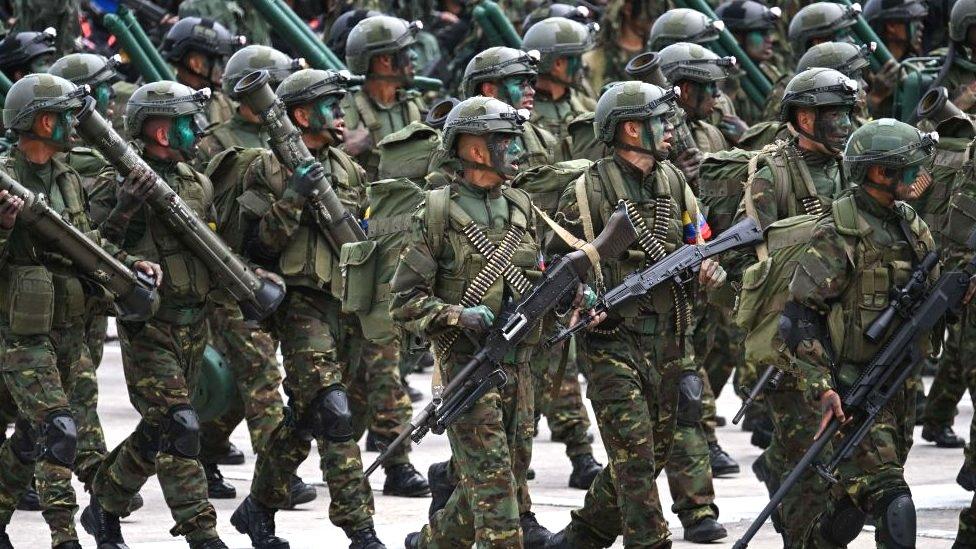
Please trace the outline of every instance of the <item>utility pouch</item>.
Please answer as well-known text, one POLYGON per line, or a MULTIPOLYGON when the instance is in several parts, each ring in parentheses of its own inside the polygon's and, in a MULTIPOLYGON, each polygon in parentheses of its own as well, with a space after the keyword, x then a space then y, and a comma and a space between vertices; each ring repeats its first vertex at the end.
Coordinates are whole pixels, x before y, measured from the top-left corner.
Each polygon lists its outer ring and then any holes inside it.
POLYGON ((19 336, 42 335, 50 333, 53 324, 55 291, 51 272, 43 266, 12 266, 8 268, 9 280, 7 289, 8 303, 8 313, 11 333, 19 336))
POLYGON ((69 325, 84 316, 86 308, 85 292, 80 280, 76 277, 68 275, 54 274, 52 278, 54 293, 53 316, 52 325, 58 327, 69 325))
POLYGON ((376 284, 376 256, 375 252, 377 245, 375 241, 366 240, 364 241, 344 244, 341 249, 339 263, 342 276, 343 286, 341 295, 342 301, 342 311, 348 313, 368 313, 372 308, 376 284))
POLYGON ((976 227, 976 200, 968 195, 958 194, 952 197, 949 207, 948 218, 944 235, 955 244, 961 246, 968 246, 968 241, 974 227, 976 227))

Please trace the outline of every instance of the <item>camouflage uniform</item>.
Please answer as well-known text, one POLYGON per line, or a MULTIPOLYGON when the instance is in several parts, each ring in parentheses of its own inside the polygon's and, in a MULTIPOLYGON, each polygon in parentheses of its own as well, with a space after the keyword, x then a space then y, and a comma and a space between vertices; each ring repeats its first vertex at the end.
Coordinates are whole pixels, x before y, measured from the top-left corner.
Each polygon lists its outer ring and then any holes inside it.
MULTIPOLYGON (((160 261, 166 273, 161 290, 162 304, 154 318, 144 323, 118 323, 124 370, 130 399, 142 418, 134 432, 105 458, 96 475, 92 491, 102 508, 114 515, 128 516, 130 502, 150 476, 157 475, 176 525, 170 531, 172 535, 183 535, 190 541, 216 538, 216 513, 207 499, 207 485, 202 466, 196 458, 172 447, 163 448, 165 434, 181 412, 190 409, 190 391, 195 385, 207 340, 205 301, 211 290, 210 276, 203 263, 189 252, 145 204, 128 224, 118 223, 111 214, 102 224, 102 230, 127 249, 160 261)), ((196 214, 206 220, 213 220, 213 191, 209 179, 186 164, 146 160, 152 169, 172 187, 196 214)), ((105 211, 111 211, 115 200, 115 184, 111 180, 94 191, 92 198, 105 211)))
POLYGON ((346 127, 352 130, 364 127, 368 130, 373 146, 354 158, 366 171, 367 181, 376 180, 379 161, 379 154, 376 146, 383 138, 413 122, 422 120, 426 107, 419 92, 411 90, 398 92, 397 102, 389 106, 379 105, 370 98, 362 88, 347 95, 343 105, 346 127))
POLYGON ((179 4, 178 16, 182 18, 194 16, 216 20, 226 27, 231 33, 248 37, 248 44, 271 45, 271 28, 258 11, 246 3, 233 0, 185 0, 179 4))
POLYGON ((16 21, 11 32, 35 31, 41 31, 52 26, 58 34, 55 43, 58 55, 65 55, 76 50, 75 41, 81 34, 80 21, 80 8, 78 0, 13 0, 13 16, 16 21))

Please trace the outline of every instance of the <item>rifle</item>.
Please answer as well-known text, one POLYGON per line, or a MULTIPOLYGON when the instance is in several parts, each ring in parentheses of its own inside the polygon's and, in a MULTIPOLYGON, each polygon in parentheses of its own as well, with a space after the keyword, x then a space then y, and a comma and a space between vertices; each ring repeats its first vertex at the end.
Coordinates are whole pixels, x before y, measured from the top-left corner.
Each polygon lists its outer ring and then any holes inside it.
MULTIPOLYGON (((846 460, 869 432, 879 412, 902 388, 904 384, 924 358, 917 341, 932 330, 947 314, 959 312, 971 279, 976 273, 976 256, 962 270, 946 273, 927 291, 920 291, 914 286, 917 280, 926 280, 938 261, 936 254, 930 251, 916 269, 906 286, 895 293, 899 295, 865 332, 885 334, 896 318, 904 319, 881 349, 864 368, 857 379, 845 393, 842 402, 845 413, 853 420, 851 429, 828 461, 824 463, 815 462, 842 426, 834 417, 819 438, 811 446, 783 481, 768 503, 741 538, 734 544, 734 549, 744 549, 791 489, 807 471, 808 466, 831 483, 838 482, 833 473, 841 461, 846 460)), ((976 230, 969 238, 969 247, 976 250, 976 230)))
POLYGON ((732 419, 732 423, 736 425, 740 422, 747 410, 764 390, 768 387, 772 388, 776 388, 782 380, 785 374, 783 371, 773 366, 769 366, 764 372, 753 388, 750 391, 747 397, 743 402, 740 408, 732 419))
MULTIPOLYGON (((146 200, 147 204, 190 251, 204 263, 209 271, 239 304, 245 319, 258 320, 265 318, 273 312, 285 297, 285 288, 269 280, 257 276, 220 238, 204 221, 193 212, 172 188, 149 167, 134 147, 120 137, 109 123, 97 112, 95 99, 88 95, 84 105, 77 115, 77 132, 111 164, 124 177, 136 169, 141 169, 153 174, 155 181, 154 187, 146 200)), ((202 90, 208 93, 197 92, 209 97, 209 90, 202 90)))
POLYGON ((636 238, 637 234, 627 215, 623 204, 619 204, 603 230, 592 242, 569 254, 558 258, 546 268, 543 276, 512 311, 502 315, 488 334, 482 347, 451 380, 443 390, 435 392, 433 399, 383 451, 377 459, 365 472, 366 477, 373 473, 388 457, 392 452, 409 438, 418 444, 429 431, 440 435, 462 414, 491 389, 502 386, 508 378, 499 366, 506 355, 518 346, 524 338, 532 332, 545 315, 557 307, 568 309, 571 305, 579 285, 586 280, 589 270, 602 257, 615 257, 623 253, 636 238))
POLYGON ((50 207, 45 197, 32 192, 4 172, 0 171, 0 189, 23 200, 24 205, 15 222, 33 234, 38 235, 48 242, 72 262, 82 275, 100 285, 113 295, 118 319, 128 321, 144 321, 152 317, 159 305, 159 297, 154 278, 138 270, 131 270, 124 265, 50 207))
MULTIPOLYGON (((282 103, 271 89, 269 83, 270 77, 267 71, 254 71, 241 79, 235 87, 235 91, 240 97, 241 102, 247 105, 261 118, 265 130, 270 136, 269 143, 283 164, 292 171, 315 160, 302 139, 301 134, 292 123, 282 103)), ((341 202, 325 176, 318 181, 316 190, 309 198, 309 203, 315 208, 320 228, 338 258, 343 244, 367 240, 365 232, 359 223, 341 202)))
MULTIPOLYGON (((606 293, 599 301, 594 309, 598 313, 608 313, 625 303, 643 296, 661 284, 670 281, 680 284, 685 283, 688 273, 696 271, 704 260, 743 246, 754 245, 763 241, 762 232, 754 220, 745 219, 720 234, 705 244, 686 244, 661 260, 646 268, 627 275, 621 284, 606 293)), ((548 348, 568 338, 584 329, 588 325, 588 320, 581 320, 572 326, 563 329, 544 344, 548 348)))

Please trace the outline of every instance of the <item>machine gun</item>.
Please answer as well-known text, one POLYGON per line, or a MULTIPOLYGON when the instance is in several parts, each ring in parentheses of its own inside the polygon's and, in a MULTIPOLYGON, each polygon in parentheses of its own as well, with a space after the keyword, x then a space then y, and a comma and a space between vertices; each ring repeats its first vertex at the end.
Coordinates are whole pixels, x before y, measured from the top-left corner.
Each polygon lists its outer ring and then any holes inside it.
MULTIPOLYGON (((745 219, 704 244, 686 244, 661 260, 646 268, 627 275, 621 284, 606 293, 599 301, 594 310, 598 313, 610 312, 625 303, 644 296, 658 286, 668 281, 683 284, 689 273, 697 271, 704 260, 743 246, 754 245, 763 241, 762 232, 753 219, 745 219)), ((587 320, 582 320, 569 327, 561 330, 544 344, 549 347, 567 339, 587 326, 587 320)))
POLYGON ((140 169, 153 174, 155 181, 154 187, 146 200, 147 204, 173 233, 205 264, 209 271, 239 304, 245 319, 262 320, 272 313, 285 297, 285 288, 267 279, 257 276, 220 238, 207 224, 192 211, 173 189, 149 167, 134 147, 117 134, 111 125, 97 112, 94 98, 87 96, 83 107, 77 116, 77 132, 125 177, 134 170, 140 169))
MULTIPOLYGON (((841 462, 847 459, 869 432, 877 416, 886 404, 903 388, 904 384, 924 358, 919 347, 919 340, 934 329, 947 314, 959 313, 971 279, 976 273, 976 256, 962 270, 946 273, 928 290, 924 290, 924 283, 939 260, 934 252, 929 252, 918 266, 906 286, 896 292, 896 297, 889 306, 865 331, 865 338, 870 333, 878 341, 889 331, 895 319, 903 319, 883 347, 862 370, 859 377, 845 392, 842 402, 845 413, 851 420, 850 428, 829 460, 825 462, 817 462, 820 455, 842 427, 840 422, 834 418, 783 481, 768 503, 741 538, 734 545, 734 549, 744 549, 792 488, 810 468, 832 483, 838 482, 833 473, 841 462)), ((969 238, 969 249, 976 249, 976 230, 969 238)))
MULTIPOLYGON (((284 106, 271 89, 269 83, 270 77, 267 71, 255 71, 242 78, 235 87, 235 92, 241 97, 241 102, 247 105, 261 118, 264 128, 268 133, 270 145, 284 165, 293 171, 312 162, 314 158, 302 139, 300 131, 296 129, 288 116, 284 106)), ((341 202, 329 182, 326 175, 317 182, 315 193, 308 198, 316 211, 319 225, 333 250, 338 258, 343 244, 366 241, 366 234, 359 223, 341 202)))
POLYGON ((145 321, 152 317, 159 305, 159 297, 154 278, 140 271, 132 271, 124 265, 50 207, 44 196, 33 193, 4 172, 0 171, 0 189, 24 201, 24 206, 17 218, 17 224, 47 241, 74 264, 82 275, 100 285, 113 295, 118 319, 126 321, 145 321))
POLYGON ((603 257, 616 257, 623 253, 636 238, 636 232, 621 203, 602 231, 592 243, 584 244, 580 249, 557 259, 546 268, 543 278, 527 293, 514 309, 500 316, 496 326, 490 330, 481 348, 441 391, 435 391, 434 399, 414 418, 366 471, 367 477, 378 468, 389 455, 409 438, 419 443, 429 431, 440 435, 462 414, 491 389, 502 386, 507 380, 506 374, 499 366, 506 355, 537 327, 545 315, 557 307, 569 309, 580 285, 584 282, 591 267, 603 257))

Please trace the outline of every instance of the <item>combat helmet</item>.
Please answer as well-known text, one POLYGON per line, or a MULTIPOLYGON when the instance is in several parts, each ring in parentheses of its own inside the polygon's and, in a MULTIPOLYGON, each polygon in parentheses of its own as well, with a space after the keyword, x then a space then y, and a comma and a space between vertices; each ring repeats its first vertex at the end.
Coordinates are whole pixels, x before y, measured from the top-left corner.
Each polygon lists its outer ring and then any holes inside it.
POLYGON ((816 108, 828 106, 855 106, 858 89, 857 82, 837 70, 826 68, 812 68, 799 73, 793 77, 786 86, 781 104, 780 120, 784 122, 791 122, 793 109, 801 107, 810 108, 816 108))
POLYGON ((845 42, 826 42, 811 47, 803 55, 797 63, 797 73, 816 67, 833 69, 853 79, 858 79, 861 71, 870 65, 869 58, 876 47, 875 43, 858 46, 845 42))
POLYGON ((310 103, 327 96, 344 97, 350 85, 360 82, 347 71, 324 70, 314 69, 303 69, 292 74, 283 80, 276 90, 276 94, 286 107, 290 107, 310 103))
POLYGON ((424 27, 419 21, 409 22, 399 18, 384 15, 365 18, 355 25, 349 33, 346 42, 345 55, 347 67, 353 74, 364 75, 368 73, 371 59, 376 55, 408 51, 416 42, 416 34, 424 27))
POLYGON ((222 82, 222 89, 227 96, 235 100, 239 97, 234 91, 236 84, 244 77, 256 70, 266 70, 270 77, 269 83, 274 90, 287 76, 302 68, 303 63, 302 59, 294 59, 274 48, 261 45, 249 45, 235 52, 228 60, 225 67, 222 82))
POLYGON ((586 7, 581 5, 572 5, 558 2, 545 6, 539 7, 530 12, 525 18, 522 25, 522 30, 523 34, 529 30, 532 26, 541 21, 551 17, 561 17, 569 19, 585 24, 593 20, 593 12, 586 7))
POLYGON ((848 141, 843 154, 844 168, 852 182, 863 182, 870 166, 880 166, 896 169, 901 169, 920 166, 931 159, 939 139, 938 132, 924 133, 913 126, 890 118, 883 118, 868 122, 853 132, 848 141))
POLYGON ((674 114, 678 93, 675 88, 665 89, 648 83, 637 81, 617 82, 605 90, 597 102, 594 114, 594 132, 601 142, 611 144, 614 140, 618 122, 630 120, 643 120, 657 116, 674 114))
POLYGON ((695 9, 675 8, 667 11, 656 19, 651 28, 647 45, 650 50, 656 51, 669 45, 680 42, 686 42, 700 44, 716 40, 721 32, 725 27, 725 23, 719 20, 714 20, 695 9))
POLYGON ((906 21, 924 19, 928 14, 928 7, 925 1, 921 0, 866 0, 863 9, 863 18, 873 26, 884 21, 906 21))
POLYGON ((769 7, 762 3, 754 0, 731 0, 723 3, 716 8, 715 12, 719 19, 724 22, 727 28, 733 32, 746 32, 758 30, 768 30, 773 28, 782 16, 782 10, 778 7, 769 7))
POLYGON ((950 39, 954 42, 965 42, 967 39, 968 29, 974 24, 976 24, 976 0, 956 0, 950 13, 949 22, 949 33, 950 39))
POLYGON ((77 85, 88 85, 94 88, 101 84, 110 84, 117 81, 121 78, 116 68, 121 64, 121 59, 116 56, 109 58, 98 54, 88 53, 73 53, 60 58, 51 67, 48 72, 68 80, 77 85))
POLYGON ((799 54, 805 51, 809 42, 815 38, 831 39, 840 31, 854 26, 861 11, 860 4, 855 4, 849 7, 830 2, 816 2, 802 8, 791 21, 788 30, 788 38, 795 54, 799 54))
POLYGON ((43 56, 51 56, 56 52, 55 43, 57 34, 54 28, 48 28, 41 32, 28 31, 24 32, 10 33, 0 41, 0 69, 9 75, 19 68, 23 68, 29 72, 30 64, 37 59, 43 56))
POLYGON ((197 90, 173 81, 158 81, 141 86, 133 92, 126 106, 124 119, 126 132, 129 137, 135 139, 141 135, 144 123, 149 117, 175 118, 203 113, 211 96, 211 92, 209 88, 197 90))
POLYGON ((88 92, 86 86, 77 86, 64 78, 49 74, 30 74, 15 82, 7 93, 4 104, 3 117, 4 126, 9 130, 17 132, 29 132, 33 127, 35 115, 41 112, 56 112, 61 113, 80 109, 88 92))
POLYGON ((523 38, 523 50, 537 50, 540 54, 540 69, 548 70, 556 59, 565 56, 579 56, 594 47, 596 34, 600 26, 595 23, 584 24, 573 20, 561 17, 550 17, 535 24, 526 32, 523 38))
POLYGON ((537 75, 536 67, 540 58, 539 52, 534 50, 527 52, 509 47, 491 47, 475 55, 467 65, 464 74, 461 85, 462 94, 467 98, 478 94, 479 85, 484 82, 498 81, 508 77, 522 75, 532 77, 537 75))
POLYGON ((664 47, 659 53, 661 70, 666 79, 671 83, 676 83, 683 80, 689 80, 700 83, 708 83, 722 81, 734 74, 736 66, 736 57, 720 57, 712 51, 697 44, 680 42, 664 47))
POLYGON ((516 109, 500 100, 483 96, 476 96, 464 100, 454 106, 448 114, 444 123, 442 146, 450 157, 456 155, 455 149, 458 138, 461 134, 483 135, 502 134, 521 135, 523 131, 522 125, 528 120, 528 112, 516 109))
POLYGON ((223 25, 211 19, 196 17, 185 17, 176 22, 165 35, 160 50, 164 58, 173 63, 179 63, 186 55, 192 51, 200 52, 212 57, 229 57, 246 42, 243 36, 235 36, 223 25))
POLYGON ((349 34, 354 27, 361 21, 367 18, 383 15, 381 12, 375 10, 359 9, 353 9, 345 12, 337 17, 330 27, 326 37, 326 45, 337 57, 341 59, 345 58, 346 42, 349 34))

